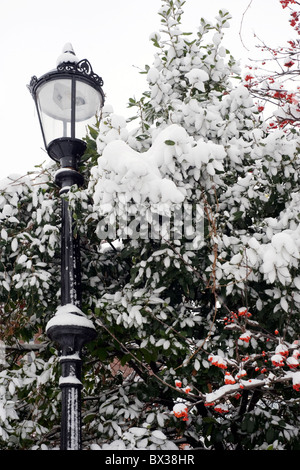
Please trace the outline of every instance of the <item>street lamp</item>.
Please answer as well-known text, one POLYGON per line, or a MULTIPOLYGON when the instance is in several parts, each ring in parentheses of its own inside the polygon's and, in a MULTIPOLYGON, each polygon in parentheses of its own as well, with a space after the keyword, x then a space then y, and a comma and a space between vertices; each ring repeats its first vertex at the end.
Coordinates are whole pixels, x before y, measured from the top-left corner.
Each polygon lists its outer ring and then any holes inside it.
POLYGON ((61 305, 46 326, 47 335, 58 344, 61 354, 60 358, 61 368, 60 384, 62 396, 61 435, 61 450, 80 450, 82 445, 81 440, 81 359, 82 347, 96 336, 94 325, 81 311, 81 286, 79 240, 73 233, 73 218, 66 195, 73 184, 83 185, 83 177, 78 171, 79 162, 85 151, 87 145, 82 139, 86 134, 87 125, 92 123, 104 103, 103 84, 102 78, 94 73, 90 64, 86 59, 78 61, 71 45, 66 43, 55 69, 38 78, 33 76, 28 87, 35 102, 45 147, 50 157, 61 165, 55 176, 55 182, 59 185, 62 198, 61 257, 61 305))

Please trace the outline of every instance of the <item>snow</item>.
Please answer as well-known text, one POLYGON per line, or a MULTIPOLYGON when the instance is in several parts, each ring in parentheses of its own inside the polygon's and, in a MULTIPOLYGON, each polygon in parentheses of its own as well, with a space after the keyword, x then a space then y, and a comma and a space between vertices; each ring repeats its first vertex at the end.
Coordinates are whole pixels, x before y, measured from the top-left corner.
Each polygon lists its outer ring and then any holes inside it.
POLYGON ((147 75, 147 79, 149 82, 150 83, 156 83, 159 79, 160 76, 158 70, 156 68, 152 67, 153 68, 150 68, 147 75))
POLYGON ((52 319, 47 323, 46 330, 47 331, 54 326, 72 325, 85 327, 93 329, 95 328, 91 320, 88 319, 85 315, 79 308, 72 304, 67 304, 58 308, 56 313, 52 319))
POLYGON ((173 172, 176 146, 164 144, 162 147, 162 142, 170 141, 179 142, 182 137, 186 139, 188 138, 187 134, 177 125, 173 125, 164 130, 154 142, 153 146, 146 152, 140 153, 134 150, 122 140, 118 140, 108 143, 104 150, 101 158, 99 159, 98 168, 99 175, 102 175, 95 187, 94 196, 94 202, 95 206, 103 206, 103 202, 111 207, 115 202, 116 195, 120 196, 123 195, 125 201, 129 202, 133 198, 136 203, 142 203, 148 200, 155 204, 160 202, 179 203, 184 201, 184 194, 182 189, 177 187, 168 175, 169 169, 173 172))
POLYGON ((81 359, 78 353, 76 351, 75 353, 65 356, 61 355, 59 358, 60 361, 67 360, 65 359, 70 360, 76 360, 80 361, 81 359))
POLYGON ((271 242, 259 248, 258 251, 261 257, 262 261, 260 269, 264 275, 265 279, 269 281, 269 283, 273 283, 277 277, 283 285, 289 284, 291 281, 291 276, 290 267, 296 266, 297 262, 300 258, 299 228, 295 230, 284 230, 271 236, 271 242))
POLYGON ((298 371, 292 374, 293 385, 296 386, 300 386, 300 371, 298 371))
POLYGON ((126 120, 123 116, 119 115, 113 113, 111 116, 111 125, 115 128, 122 128, 126 127, 126 120))
POLYGON ((13 238, 15 239, 12 239, 11 246, 13 252, 15 252, 17 250, 18 246, 18 242, 17 238, 13 238))
POLYGON ((77 377, 69 375, 71 376, 61 377, 60 377, 59 381, 59 385, 69 385, 67 384, 74 385, 82 385, 81 381, 77 378, 77 377))
POLYGON ((166 436, 159 430, 156 430, 152 431, 152 436, 153 436, 158 439, 163 440, 167 439, 166 438, 166 436))
POLYGON ((217 401, 219 399, 228 394, 231 394, 240 390, 240 385, 241 384, 237 383, 236 384, 232 384, 221 386, 220 388, 213 392, 205 394, 205 398, 207 403, 213 403, 217 401))
POLYGON ((191 84, 192 85, 200 91, 204 92, 205 90, 204 82, 210 79, 208 73, 203 70, 199 69, 191 69, 186 75, 186 76, 191 84))
POLYGON ((72 46, 71 43, 66 43, 64 47, 63 46, 62 54, 58 57, 57 62, 57 66, 61 65, 63 63, 69 62, 73 63, 77 63, 79 60, 75 54, 72 46))
POLYGON ((297 247, 295 242, 292 237, 292 233, 287 231, 283 231, 283 232, 275 234, 272 238, 272 244, 275 249, 277 252, 281 251, 286 250, 288 254, 297 257, 299 257, 299 251, 297 247))
POLYGON ((136 436, 141 437, 148 433, 148 429, 147 428, 135 427, 131 427, 130 430, 130 432, 136 436))
MULTIPOLYGON (((183 203, 186 196, 186 191, 183 184, 180 167, 193 168, 194 173, 204 165, 207 167, 207 172, 212 176, 218 171, 223 171, 223 161, 226 155, 223 145, 202 141, 194 142, 183 127, 177 124, 172 124, 157 133, 154 129, 152 146, 146 152, 140 152, 131 148, 129 144, 120 139, 107 143, 93 176, 95 181, 93 191, 94 209, 101 214, 111 213, 114 207, 118 208, 131 201, 140 205, 147 203, 148 205, 163 204, 173 205, 183 203)), ((124 123, 116 117, 115 125, 124 123)))

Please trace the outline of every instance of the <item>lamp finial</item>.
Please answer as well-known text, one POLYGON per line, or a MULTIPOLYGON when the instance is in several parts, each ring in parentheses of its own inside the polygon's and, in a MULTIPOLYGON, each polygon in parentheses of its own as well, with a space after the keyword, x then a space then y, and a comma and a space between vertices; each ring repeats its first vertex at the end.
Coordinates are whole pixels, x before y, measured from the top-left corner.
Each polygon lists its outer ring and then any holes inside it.
POLYGON ((78 59, 76 55, 75 54, 73 47, 71 43, 66 43, 63 48, 62 50, 62 54, 58 57, 57 63, 57 67, 58 66, 63 63, 78 63, 78 59))

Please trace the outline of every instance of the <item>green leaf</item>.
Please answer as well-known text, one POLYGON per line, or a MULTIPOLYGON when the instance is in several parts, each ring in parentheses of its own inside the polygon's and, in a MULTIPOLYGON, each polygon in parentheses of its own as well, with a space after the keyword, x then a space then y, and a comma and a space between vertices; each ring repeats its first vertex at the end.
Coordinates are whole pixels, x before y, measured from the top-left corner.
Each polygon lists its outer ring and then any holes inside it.
POLYGON ((108 356, 107 350, 104 348, 98 348, 95 352, 94 354, 101 360, 104 361, 108 356))
POLYGON ((88 126, 91 137, 96 140, 98 136, 99 133, 98 130, 97 130, 91 126, 88 126))
POLYGON ((274 441, 275 433, 273 428, 271 427, 267 430, 266 435, 266 440, 268 444, 270 444, 274 441))
POLYGON ((125 366, 130 359, 132 359, 132 356, 130 354, 126 354, 121 358, 120 363, 123 366, 125 366))
POLYGON ((234 220, 236 220, 240 219, 243 215, 244 212, 242 211, 238 211, 234 213, 233 212, 234 220))
POLYGON ((254 432, 255 426, 255 421, 251 419, 250 418, 247 422, 247 430, 249 434, 250 432, 250 434, 254 432))
POLYGON ((171 140, 166 140, 165 143, 166 145, 173 146, 175 145, 175 142, 171 140))

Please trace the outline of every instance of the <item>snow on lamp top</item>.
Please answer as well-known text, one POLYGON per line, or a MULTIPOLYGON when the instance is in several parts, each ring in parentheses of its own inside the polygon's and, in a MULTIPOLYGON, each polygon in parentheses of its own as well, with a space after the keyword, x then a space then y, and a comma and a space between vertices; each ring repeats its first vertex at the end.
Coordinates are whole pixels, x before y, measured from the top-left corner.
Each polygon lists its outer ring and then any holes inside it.
POLYGON ((69 325, 85 327, 91 329, 95 328, 91 320, 89 320, 83 312, 79 308, 72 304, 67 304, 58 308, 54 316, 49 321, 46 326, 46 331, 48 331, 50 327, 56 326, 69 325))
POLYGON ((71 43, 66 43, 63 48, 62 50, 62 54, 60 54, 57 60, 57 67, 63 63, 78 63, 79 60, 78 59, 74 51, 73 47, 71 43))

